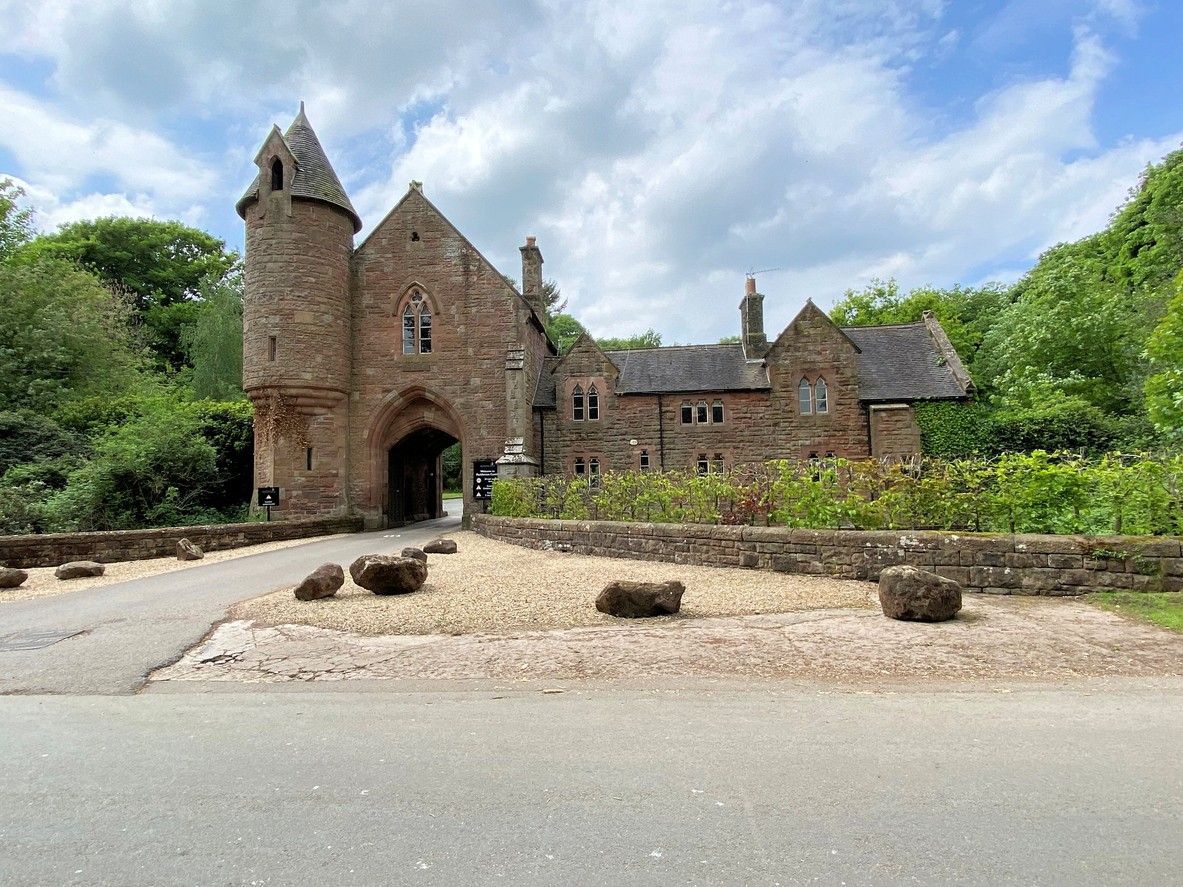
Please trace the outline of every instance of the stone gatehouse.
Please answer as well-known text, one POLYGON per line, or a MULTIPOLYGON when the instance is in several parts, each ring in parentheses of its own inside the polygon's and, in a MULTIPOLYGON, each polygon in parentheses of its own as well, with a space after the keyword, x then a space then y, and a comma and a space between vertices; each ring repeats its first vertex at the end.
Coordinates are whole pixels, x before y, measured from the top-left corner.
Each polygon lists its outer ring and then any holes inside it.
POLYGON ((258 176, 236 206, 246 225, 246 290, 244 306, 244 387, 256 409, 256 485, 281 488, 281 517, 361 514, 372 527, 438 516, 442 511, 441 453, 456 441, 462 445, 465 514, 481 510, 474 498, 474 467, 493 463, 499 476, 562 472, 589 476, 625 469, 714 471, 771 458, 898 456, 919 451, 920 436, 911 405, 917 401, 966 399, 973 385, 935 318, 900 326, 839 328, 810 301, 771 343, 763 331, 763 298, 749 276, 740 304, 740 343, 604 352, 586 335, 561 357, 545 332, 541 250, 531 236, 521 248, 523 285, 519 293, 413 183, 402 199, 359 245, 353 241, 362 224, 302 108, 286 133, 273 126, 256 157, 258 176))

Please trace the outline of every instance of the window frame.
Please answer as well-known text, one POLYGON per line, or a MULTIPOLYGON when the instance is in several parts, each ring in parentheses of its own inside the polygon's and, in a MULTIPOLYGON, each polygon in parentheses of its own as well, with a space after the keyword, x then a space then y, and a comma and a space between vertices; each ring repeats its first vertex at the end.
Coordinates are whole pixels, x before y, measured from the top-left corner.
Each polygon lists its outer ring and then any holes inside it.
POLYGON ((696 460, 696 473, 700 476, 707 476, 710 472, 710 461, 706 453, 699 453, 696 460))
POLYGON ((642 449, 639 454, 638 465, 639 472, 647 472, 651 470, 651 464, 649 452, 647 449, 642 449))
POLYGON ((572 390, 571 399, 572 397, 572 421, 579 422, 585 421, 585 394, 581 385, 577 383, 572 390))
POLYGON ((685 425, 692 425, 694 416, 694 408, 690 401, 683 401, 680 408, 680 424, 685 425))
POLYGON ((814 404, 814 414, 821 415, 829 414, 829 387, 824 378, 819 376, 814 385, 813 406, 814 404))
POLYGON ((415 285, 407 289, 399 303, 402 307, 398 314, 400 318, 400 349, 403 356, 434 354, 435 311, 432 302, 421 286, 415 285))
POLYGON ((797 387, 798 409, 800 415, 813 415, 813 387, 807 378, 802 377, 799 382, 797 387))
POLYGON ((586 398, 586 413, 587 421, 599 421, 599 394, 598 389, 595 383, 591 383, 587 391, 586 398))
POLYGON ((709 423, 709 409, 706 400, 700 400, 695 406, 695 414, 696 424, 704 425, 709 423))
POLYGON ((711 403, 711 424, 724 424, 725 418, 725 410, 723 400, 717 399, 711 403))
POLYGON ((573 473, 575 477, 585 477, 587 472, 586 462, 582 456, 578 456, 574 458, 573 467, 573 473))

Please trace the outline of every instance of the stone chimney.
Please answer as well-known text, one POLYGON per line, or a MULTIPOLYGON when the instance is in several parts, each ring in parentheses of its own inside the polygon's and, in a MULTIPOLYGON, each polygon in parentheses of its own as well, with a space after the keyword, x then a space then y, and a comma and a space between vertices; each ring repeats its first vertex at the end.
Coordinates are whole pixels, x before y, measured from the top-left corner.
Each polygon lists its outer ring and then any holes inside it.
POLYGON ((522 259, 522 294, 542 320, 546 318, 546 307, 542 294, 542 270, 543 258, 534 236, 527 236, 525 245, 520 248, 522 259))
POLYGON ((751 360, 758 360, 764 357, 769 347, 764 330, 763 313, 763 304, 764 296, 756 291, 756 282, 754 276, 749 275, 746 279, 745 294, 740 306, 741 318, 741 339, 746 359, 751 360))

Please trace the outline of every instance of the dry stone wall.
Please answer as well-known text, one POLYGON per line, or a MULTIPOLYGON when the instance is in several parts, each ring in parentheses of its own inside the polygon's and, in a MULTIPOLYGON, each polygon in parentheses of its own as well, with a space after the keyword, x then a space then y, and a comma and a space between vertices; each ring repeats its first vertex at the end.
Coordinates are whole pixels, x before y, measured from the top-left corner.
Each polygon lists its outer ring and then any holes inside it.
POLYGON ((875 581, 883 568, 898 564, 911 564, 959 582, 967 591, 1024 595, 1077 595, 1100 590, 1183 591, 1183 539, 1155 537, 1102 537, 966 534, 926 531, 807 530, 770 527, 654 524, 523 519, 476 515, 472 528, 487 537, 531 548, 559 550, 591 555, 712 566, 737 567, 875 581))
POLYGON ((177 540, 187 538, 208 552, 270 542, 341 533, 357 532, 362 529, 362 517, 337 517, 302 520, 163 528, 121 531, 10 536, 0 537, 0 565, 22 568, 55 566, 69 561, 86 560, 110 563, 176 555, 177 540))

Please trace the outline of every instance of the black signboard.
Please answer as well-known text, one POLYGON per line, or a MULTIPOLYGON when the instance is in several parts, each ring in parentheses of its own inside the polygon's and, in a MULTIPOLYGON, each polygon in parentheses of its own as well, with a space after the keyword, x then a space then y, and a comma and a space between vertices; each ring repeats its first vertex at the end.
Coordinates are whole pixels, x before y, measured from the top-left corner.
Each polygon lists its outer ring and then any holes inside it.
POLYGON ((280 502, 280 487, 259 487, 257 492, 258 496, 258 507, 277 507, 280 502))
POLYGON ((492 460, 475 460, 473 464, 473 495, 475 500, 491 500, 493 482, 497 476, 496 463, 492 460))

